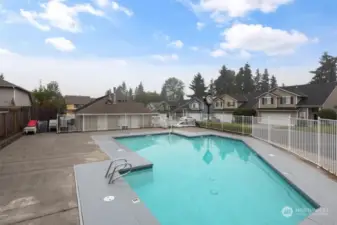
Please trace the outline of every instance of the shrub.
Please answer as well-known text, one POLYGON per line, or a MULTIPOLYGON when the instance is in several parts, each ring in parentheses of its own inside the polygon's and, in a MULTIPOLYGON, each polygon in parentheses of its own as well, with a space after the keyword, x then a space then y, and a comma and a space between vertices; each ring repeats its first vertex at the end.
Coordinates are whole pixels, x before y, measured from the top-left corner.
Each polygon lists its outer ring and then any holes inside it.
POLYGON ((239 109, 241 108, 237 109, 233 112, 233 115, 238 116, 256 116, 256 110, 254 109, 239 109))
POLYGON ((318 116, 323 119, 328 119, 335 120, 337 119, 337 115, 335 111, 331 109, 323 109, 318 112, 318 116))

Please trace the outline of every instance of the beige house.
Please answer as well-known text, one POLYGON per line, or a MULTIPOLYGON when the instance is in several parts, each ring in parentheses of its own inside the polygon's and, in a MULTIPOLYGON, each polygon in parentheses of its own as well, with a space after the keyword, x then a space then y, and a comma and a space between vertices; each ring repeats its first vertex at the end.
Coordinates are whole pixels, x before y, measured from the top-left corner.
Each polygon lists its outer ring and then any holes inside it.
POLYGON ((258 101, 255 107, 259 116, 265 119, 269 118, 278 118, 278 120, 289 120, 289 117, 293 117, 307 119, 317 119, 317 114, 322 108, 337 109, 337 89, 336 82, 332 82, 330 83, 314 84, 298 85, 294 86, 278 87, 271 90, 258 96, 258 101))

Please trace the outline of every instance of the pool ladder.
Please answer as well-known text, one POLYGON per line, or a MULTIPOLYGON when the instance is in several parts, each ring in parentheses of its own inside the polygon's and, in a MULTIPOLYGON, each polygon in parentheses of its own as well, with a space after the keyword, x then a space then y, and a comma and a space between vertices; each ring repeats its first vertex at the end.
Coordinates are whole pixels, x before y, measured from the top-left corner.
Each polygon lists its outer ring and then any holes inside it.
POLYGON ((119 159, 112 160, 109 166, 105 175, 105 178, 109 178, 109 180, 108 184, 110 184, 114 182, 116 180, 126 175, 132 171, 132 166, 127 160, 123 158, 119 158, 119 159), (118 174, 116 177, 114 176, 116 172, 120 172, 120 170, 122 170, 122 174, 118 174), (110 174, 110 172, 112 168, 112 172, 110 174))

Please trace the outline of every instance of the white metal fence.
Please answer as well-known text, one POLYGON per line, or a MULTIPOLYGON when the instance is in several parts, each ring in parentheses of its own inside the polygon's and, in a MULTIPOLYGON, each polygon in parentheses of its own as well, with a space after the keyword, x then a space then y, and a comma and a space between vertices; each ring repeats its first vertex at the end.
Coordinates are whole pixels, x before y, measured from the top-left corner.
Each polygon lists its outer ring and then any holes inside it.
POLYGON ((127 113, 125 114, 79 114, 68 116, 70 115, 58 115, 57 122, 57 133, 70 132, 75 132, 98 131, 113 130, 126 129, 149 128, 154 126, 153 121, 153 116, 157 116, 159 114, 150 114, 152 113, 144 114, 136 114, 127 113))
POLYGON ((253 117, 252 122, 252 136, 256 138, 260 139, 289 151, 323 168, 332 173, 337 174, 337 121, 333 120, 320 119, 316 120, 311 120, 296 118, 288 118, 286 119, 278 118, 279 121, 275 124, 275 118, 267 118, 253 117))

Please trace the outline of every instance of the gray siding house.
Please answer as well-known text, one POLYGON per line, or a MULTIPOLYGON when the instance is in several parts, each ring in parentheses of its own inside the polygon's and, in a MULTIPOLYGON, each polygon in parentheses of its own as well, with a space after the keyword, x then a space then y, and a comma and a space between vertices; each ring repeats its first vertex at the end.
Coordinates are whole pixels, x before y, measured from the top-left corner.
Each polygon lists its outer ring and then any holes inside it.
POLYGON ((32 100, 31 93, 23 88, 9 82, 5 80, 0 80, 0 106, 1 108, 20 107, 31 107, 32 105, 32 100))

